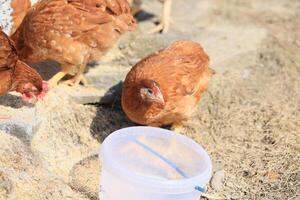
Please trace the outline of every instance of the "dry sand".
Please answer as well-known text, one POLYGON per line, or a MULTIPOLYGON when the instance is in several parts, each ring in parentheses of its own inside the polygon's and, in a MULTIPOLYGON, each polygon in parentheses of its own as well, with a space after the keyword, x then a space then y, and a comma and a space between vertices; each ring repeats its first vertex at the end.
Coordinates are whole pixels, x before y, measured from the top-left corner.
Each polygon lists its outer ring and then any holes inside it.
MULTIPOLYGON (((0 121, 0 199, 12 200, 19 199, 26 200, 97 199, 100 165, 98 161, 97 152, 104 138, 114 130, 133 125, 126 118, 120 108, 119 99, 112 95, 106 100, 109 104, 96 103, 108 88, 122 80, 131 65, 144 56, 160 48, 177 39, 185 38, 200 42, 210 55, 212 66, 217 73, 211 81, 208 91, 203 97, 197 111, 185 127, 184 134, 194 139, 206 149, 212 158, 215 175, 206 195, 210 199, 261 199, 265 200, 284 199, 299 199, 300 189, 300 145, 300 55, 300 2, 296 0, 245 1, 241 0, 174 0, 174 9, 170 34, 164 35, 145 35, 145 31, 153 26, 154 18, 140 22, 140 30, 124 37, 120 42, 99 64, 90 69, 87 75, 92 84, 90 88, 80 88, 76 90, 62 85, 51 91, 47 97, 33 108, 25 105, 13 94, 0 97, 0 111, 12 114, 12 121, 0 121), (93 104, 79 104, 87 101, 93 104)), ((144 7, 146 11, 159 14, 162 5, 153 1, 146 1, 144 7)))

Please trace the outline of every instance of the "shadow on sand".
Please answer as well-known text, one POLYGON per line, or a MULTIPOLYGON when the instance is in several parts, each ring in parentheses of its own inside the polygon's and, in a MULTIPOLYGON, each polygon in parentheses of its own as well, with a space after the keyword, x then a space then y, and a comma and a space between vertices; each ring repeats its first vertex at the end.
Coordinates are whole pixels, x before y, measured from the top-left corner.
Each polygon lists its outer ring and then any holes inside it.
POLYGON ((129 121, 125 114, 122 110, 121 104, 121 100, 122 82, 119 83, 110 88, 105 95, 100 101, 101 102, 92 105, 96 106, 97 108, 96 116, 94 118, 91 124, 90 128, 92 136, 97 139, 101 144, 107 136, 113 132, 119 129, 135 125, 137 125, 129 121))
POLYGON ((17 96, 12 94, 5 94, 7 95, 0 96, 0 105, 7 107, 16 108, 23 108, 21 107, 26 106, 31 107, 35 105, 31 104, 30 104, 23 101, 20 97, 21 96, 17 96))

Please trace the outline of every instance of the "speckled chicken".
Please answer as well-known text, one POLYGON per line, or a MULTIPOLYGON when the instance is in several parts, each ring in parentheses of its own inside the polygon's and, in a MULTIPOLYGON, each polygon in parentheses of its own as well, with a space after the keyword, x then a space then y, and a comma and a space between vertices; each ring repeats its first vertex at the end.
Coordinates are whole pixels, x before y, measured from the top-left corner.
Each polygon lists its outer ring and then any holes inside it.
POLYGON ((68 74, 74 77, 66 82, 70 85, 78 85, 80 82, 86 84, 87 82, 83 75, 86 64, 91 61, 98 59, 116 42, 120 35, 135 28, 136 23, 131 13, 130 7, 127 0, 41 0, 30 9, 20 26, 12 37, 16 43, 22 59, 28 63, 34 63, 49 59, 58 61, 61 65, 61 70, 49 80, 50 87, 56 86, 59 81, 68 74))
POLYGON ((183 124, 189 117, 199 101, 202 94, 207 89, 208 83, 212 75, 212 71, 209 67, 209 58, 200 45, 190 41, 179 41, 172 44, 165 49, 151 55, 142 60, 135 65, 128 74, 125 80, 122 93, 122 108, 130 120, 140 124, 153 126, 174 125, 175 130, 179 132, 183 124))
POLYGON ((29 0, 1 0, 0 5, 0 26, 2 26, 4 32, 10 35, 10 34, 14 33, 17 28, 21 23, 27 12, 31 6, 31 1, 29 0))
MULTIPOLYGON (((171 10, 172 4, 172 0, 157 0, 163 3, 163 7, 162 16, 161 22, 153 29, 148 32, 151 33, 156 33, 162 31, 162 33, 166 33, 169 31, 170 23, 171 10)), ((142 0, 128 0, 131 6, 133 14, 139 13, 142 2, 142 0)))
POLYGON ((46 95, 47 91, 47 84, 43 82, 41 76, 33 69, 18 59, 18 54, 13 42, 9 38, 4 32, 0 30, 0 95, 3 95, 11 91, 15 91, 21 93, 23 101, 31 102, 46 95))

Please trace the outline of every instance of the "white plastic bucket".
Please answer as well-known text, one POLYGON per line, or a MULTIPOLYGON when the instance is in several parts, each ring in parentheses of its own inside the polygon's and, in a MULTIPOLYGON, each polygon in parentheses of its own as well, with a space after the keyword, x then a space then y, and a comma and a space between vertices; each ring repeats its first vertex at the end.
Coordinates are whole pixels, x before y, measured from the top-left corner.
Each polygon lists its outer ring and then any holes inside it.
POLYGON ((164 129, 149 127, 131 127, 116 131, 106 138, 102 145, 100 157, 102 161, 102 165, 100 193, 100 200, 198 200, 205 185, 209 182, 212 172, 212 168, 211 161, 208 155, 202 147, 191 139, 176 133, 164 129))

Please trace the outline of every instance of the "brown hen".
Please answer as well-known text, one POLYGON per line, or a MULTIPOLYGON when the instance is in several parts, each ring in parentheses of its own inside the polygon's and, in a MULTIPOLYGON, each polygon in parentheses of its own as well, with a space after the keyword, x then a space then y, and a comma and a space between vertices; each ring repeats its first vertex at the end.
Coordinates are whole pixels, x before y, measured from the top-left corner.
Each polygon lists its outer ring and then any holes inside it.
POLYGON ((54 86, 67 74, 75 76, 67 82, 72 85, 78 85, 80 82, 84 84, 86 83, 83 73, 88 62, 98 59, 115 43, 121 34, 133 29, 136 25, 135 21, 133 17, 127 0, 41 0, 31 8, 21 25, 12 37, 17 44, 17 48, 20 52, 20 58, 29 63, 34 63, 49 59, 58 61, 61 65, 61 71, 49 80, 50 87, 54 86))
POLYGON ((10 91, 14 91, 18 92, 22 94, 22 98, 24 101, 31 102, 36 99, 44 96, 47 92, 47 84, 43 82, 41 76, 33 69, 28 66, 24 63, 18 60, 18 54, 13 42, 9 38, 5 33, 0 30, 0 95, 5 94, 10 91))
POLYGON ((184 121, 186 121, 199 101, 202 94, 207 88, 210 79, 213 71, 209 68, 209 58, 200 45, 190 41, 179 41, 172 44, 167 48, 147 57, 135 65, 128 74, 124 83, 122 95, 122 106, 124 111, 130 120, 143 125, 158 126, 174 124, 176 131, 179 131, 184 121))

